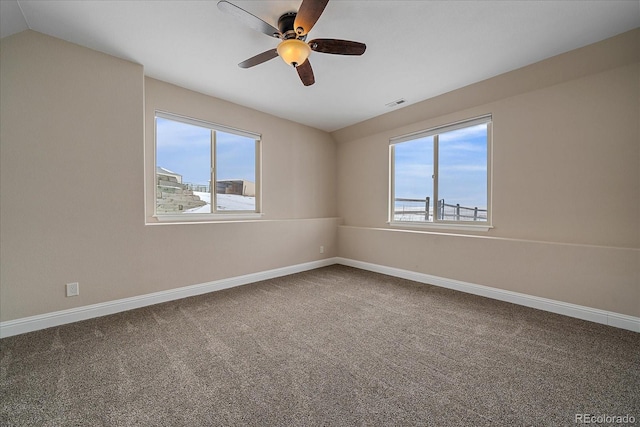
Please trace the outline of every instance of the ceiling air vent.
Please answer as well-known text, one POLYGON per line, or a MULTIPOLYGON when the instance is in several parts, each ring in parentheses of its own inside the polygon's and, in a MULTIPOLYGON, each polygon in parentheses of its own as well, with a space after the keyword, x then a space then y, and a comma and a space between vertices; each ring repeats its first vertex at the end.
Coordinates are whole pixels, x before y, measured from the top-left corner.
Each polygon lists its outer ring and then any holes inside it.
POLYGON ((393 101, 384 105, 388 106, 387 107, 391 108, 406 102, 407 101, 403 98, 400 98, 400 99, 393 101))

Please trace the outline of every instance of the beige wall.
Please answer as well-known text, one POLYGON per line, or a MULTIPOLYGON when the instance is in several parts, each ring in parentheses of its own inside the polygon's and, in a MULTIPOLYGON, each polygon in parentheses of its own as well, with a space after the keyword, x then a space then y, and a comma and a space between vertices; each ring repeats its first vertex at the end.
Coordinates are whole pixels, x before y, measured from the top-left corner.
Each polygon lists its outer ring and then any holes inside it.
MULTIPOLYGON (((31 31, 2 39, 0 63, 1 104, 0 117, 0 321, 10 320, 201 283, 337 256, 335 144, 329 134, 150 79, 144 79, 144 67, 31 31), (264 221, 214 224, 145 225, 144 170, 153 173, 152 158, 145 157, 145 99, 147 116, 158 108, 261 133, 263 138, 264 221), (65 298, 65 283, 80 282, 80 297, 65 298), (325 246, 325 254, 319 255, 319 245, 325 246)), ((154 134, 147 126, 147 139, 154 134)))
POLYGON ((612 39, 405 108, 374 121, 368 121, 333 133, 338 142, 339 211, 345 222, 339 229, 340 256, 553 299, 636 316, 640 315, 640 45, 640 29, 612 39), (388 198, 388 142, 391 137, 488 113, 493 115, 493 228, 488 232, 403 232, 386 225, 388 198))
POLYGON ((0 320, 6 321, 338 256, 545 297, 640 317, 640 111, 639 30, 610 39, 329 134, 143 76, 144 67, 30 31, 2 39, 0 47, 0 320), (262 133, 264 221, 154 226, 145 205, 153 206, 153 112, 155 108, 262 133), (486 233, 391 230, 387 225, 388 139, 393 136, 486 113, 494 114, 494 169, 493 208, 495 228, 486 233), (81 296, 65 298, 64 283, 79 281, 81 296))

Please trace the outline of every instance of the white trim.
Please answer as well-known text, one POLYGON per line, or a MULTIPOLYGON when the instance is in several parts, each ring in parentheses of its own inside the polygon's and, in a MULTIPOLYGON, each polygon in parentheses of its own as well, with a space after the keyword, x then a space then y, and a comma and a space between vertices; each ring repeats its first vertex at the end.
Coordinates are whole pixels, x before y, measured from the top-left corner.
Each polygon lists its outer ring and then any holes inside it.
POLYGON ((232 211, 234 212, 224 214, 220 213, 195 213, 173 214, 165 214, 151 216, 158 222, 147 222, 148 225, 159 223, 175 223, 179 224, 188 222, 211 223, 248 220, 257 220, 263 217, 264 213, 257 212, 252 212, 242 213, 238 211, 232 211))
POLYGON ((161 303, 212 292, 301 272, 335 264, 335 258, 329 258, 315 261, 219 280, 138 296, 48 313, 4 322, 0 322, 0 338, 8 337, 29 332, 112 314, 161 303))
POLYGON ((341 257, 334 257, 255 273, 143 295, 38 315, 4 322, 0 322, 0 338, 8 337, 134 309, 212 292, 332 265, 339 264, 442 287, 546 311, 607 325, 640 333, 640 318, 617 313, 529 295, 440 277, 341 257))
POLYGON ((640 333, 640 317, 636 317, 574 304, 529 295, 451 279, 365 262, 339 257, 335 260, 339 264, 410 280, 442 287, 533 308, 593 322, 607 325, 640 333))

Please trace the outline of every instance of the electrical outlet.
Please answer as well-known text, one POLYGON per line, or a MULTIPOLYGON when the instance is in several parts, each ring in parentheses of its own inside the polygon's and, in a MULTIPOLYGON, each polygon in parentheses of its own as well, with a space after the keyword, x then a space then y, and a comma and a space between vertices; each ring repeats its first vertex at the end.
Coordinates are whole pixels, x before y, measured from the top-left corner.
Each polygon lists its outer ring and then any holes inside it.
POLYGON ((75 283, 70 283, 66 284, 66 296, 69 297, 74 296, 78 296, 79 294, 79 283, 77 282, 73 282, 75 283))
POLYGON ((324 246, 320 246, 320 250, 319 248, 320 254, 322 254, 324 253, 324 246))

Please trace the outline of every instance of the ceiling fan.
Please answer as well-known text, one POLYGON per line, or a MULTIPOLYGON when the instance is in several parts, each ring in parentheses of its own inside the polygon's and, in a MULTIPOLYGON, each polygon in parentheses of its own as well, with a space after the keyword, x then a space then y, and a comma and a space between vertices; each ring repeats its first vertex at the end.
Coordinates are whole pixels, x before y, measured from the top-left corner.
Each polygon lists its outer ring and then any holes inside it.
POLYGON ((282 15, 278 21, 278 29, 247 11, 225 0, 221 0, 217 4, 220 10, 233 16, 249 27, 265 34, 282 40, 276 48, 265 51, 238 64, 242 68, 249 68, 267 61, 279 56, 288 64, 295 68, 302 82, 306 86, 314 85, 315 79, 308 57, 312 51, 331 54, 346 55, 362 55, 366 49, 366 45, 359 42, 335 39, 316 39, 306 42, 307 35, 322 14, 329 0, 303 0, 297 12, 289 12, 282 15))

